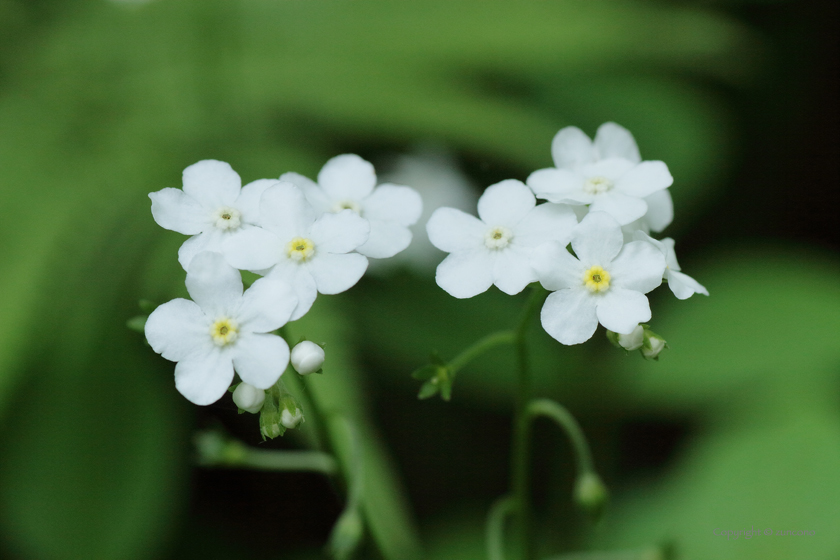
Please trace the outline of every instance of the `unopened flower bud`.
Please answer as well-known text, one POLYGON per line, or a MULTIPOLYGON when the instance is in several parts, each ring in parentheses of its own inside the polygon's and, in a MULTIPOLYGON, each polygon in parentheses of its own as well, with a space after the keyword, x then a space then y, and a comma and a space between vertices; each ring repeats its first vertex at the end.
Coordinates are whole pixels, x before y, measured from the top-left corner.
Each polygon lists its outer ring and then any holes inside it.
POLYGON ((280 399, 280 422, 286 429, 294 429, 304 420, 303 413, 294 398, 291 395, 287 394, 280 399))
POLYGON ((265 398, 265 391, 243 382, 238 385, 234 391, 232 397, 234 402, 238 408, 247 412, 254 414, 258 413, 262 408, 265 398))
POLYGON ((646 327, 644 328, 644 342, 641 348, 642 355, 649 360, 657 360, 659 355, 667 346, 666 341, 661 337, 646 327))
POLYGON ((325 359, 325 351, 317 344, 310 341, 302 341, 295 346, 291 352, 291 362, 294 369, 301 375, 308 375, 318 371, 321 367, 325 359))
POLYGON ((618 334, 617 339, 618 345, 628 351, 633 351, 642 347, 644 342, 644 327, 638 324, 630 334, 618 334))
POLYGON ((577 479, 574 491, 574 499, 581 507, 597 519, 602 514, 608 500, 608 492, 606 487, 596 473, 590 471, 582 474, 577 479))

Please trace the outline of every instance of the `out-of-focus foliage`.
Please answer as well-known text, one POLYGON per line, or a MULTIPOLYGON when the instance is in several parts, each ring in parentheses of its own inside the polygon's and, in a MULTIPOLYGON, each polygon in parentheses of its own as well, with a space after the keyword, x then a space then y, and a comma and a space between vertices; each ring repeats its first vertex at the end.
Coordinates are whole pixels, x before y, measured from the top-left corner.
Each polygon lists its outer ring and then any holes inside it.
MULTIPOLYGON (((761 70, 762 44, 758 34, 712 7, 645 2, 359 1, 163 0, 132 6, 97 0, 0 0, 0 183, 4 212, 0 225, 0 324, 4 325, 0 354, 0 556, 28 560, 250 557, 248 545, 187 521, 190 411, 173 389, 171 364, 156 359, 124 322, 136 314, 140 297, 161 301, 184 295, 183 273, 174 257, 182 237, 153 224, 146 192, 178 186, 181 169, 203 158, 228 160, 246 181, 293 171, 313 175, 330 156, 347 151, 382 154, 431 138, 480 165, 486 177, 527 172, 550 165, 549 142, 559 127, 575 123, 591 134, 599 123, 612 119, 633 130, 645 158, 665 160, 675 177, 676 234, 711 203, 722 204, 721 190, 738 142, 732 111, 719 90, 749 84, 761 70)), ((597 548, 639 548, 671 538, 686 558, 832 559, 840 547, 831 525, 838 517, 837 363, 837 261, 822 253, 736 252, 708 248, 704 258, 682 262, 688 272, 709 287, 713 297, 671 302, 668 290, 654 298, 654 326, 673 346, 656 365, 620 355, 603 343, 564 349, 532 325, 536 388, 608 423, 636 411, 682 415, 703 426, 689 448, 663 476, 617 494, 617 507, 600 533, 575 537, 597 548), (713 528, 739 529, 760 523, 762 528, 817 530, 817 537, 769 537, 731 543, 711 535, 713 528)), ((511 326, 523 301, 493 292, 468 301, 452 300, 426 279, 399 275, 361 285, 339 306, 319 301, 302 334, 328 342, 326 372, 307 387, 313 398, 361 423, 369 467, 365 515, 371 527, 367 548, 395 559, 414 555, 415 532, 386 443, 408 435, 429 441, 458 442, 457 426, 440 427, 430 416, 422 424, 372 427, 371 407, 388 395, 364 393, 376 378, 389 391, 417 392, 409 374, 435 348, 447 359, 490 330, 511 326), (357 366, 360 352, 375 371, 357 366)), ((510 406, 512 357, 502 347, 459 373, 451 404, 491 415, 510 406)), ((481 558, 480 508, 458 504, 441 516, 420 519, 431 553, 437 558, 481 558)), ((431 475, 430 496, 460 470, 492 467, 463 464, 431 475)), ((283 542, 271 549, 280 557, 307 543, 283 542)), ((545 541, 560 540, 546 520, 545 541)), ((607 472, 621 468, 605 457, 607 472)))

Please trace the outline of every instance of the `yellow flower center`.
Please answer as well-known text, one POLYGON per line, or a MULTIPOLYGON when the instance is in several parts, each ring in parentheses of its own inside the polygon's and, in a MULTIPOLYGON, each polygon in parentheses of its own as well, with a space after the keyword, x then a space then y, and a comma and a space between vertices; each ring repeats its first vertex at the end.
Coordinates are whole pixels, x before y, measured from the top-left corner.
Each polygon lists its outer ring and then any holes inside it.
POLYGON ((213 322, 210 329, 210 334, 215 345, 222 347, 232 343, 237 339, 238 333, 238 326, 236 322, 231 319, 226 317, 222 317, 213 322))
POLYGON ((305 261, 313 256, 315 251, 314 243, 309 239, 300 237, 296 237, 289 242, 287 246, 287 252, 290 259, 299 262, 305 261))
POLYGON ((216 210, 213 214, 214 225, 218 228, 224 230, 236 229, 240 227, 241 223, 241 212, 234 208, 224 206, 216 210))
POLYGON ((612 181, 602 176, 590 177, 585 181, 583 189, 586 193, 593 194, 600 194, 609 191, 614 185, 612 181))
POLYGON ((485 246, 491 249, 502 249, 508 246, 513 236, 512 231, 504 226, 498 226, 489 230, 485 234, 485 246))
POLYGON ((610 274, 600 266, 596 265, 590 268, 584 273, 583 280, 586 287, 593 293, 599 293, 608 290, 610 285, 610 274))

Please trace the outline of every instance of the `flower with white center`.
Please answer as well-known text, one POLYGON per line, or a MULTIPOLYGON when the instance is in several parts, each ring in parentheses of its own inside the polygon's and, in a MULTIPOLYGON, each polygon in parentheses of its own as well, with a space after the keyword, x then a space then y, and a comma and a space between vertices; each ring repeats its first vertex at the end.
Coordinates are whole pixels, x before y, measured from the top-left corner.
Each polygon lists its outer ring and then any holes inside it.
POLYGON ((624 244, 621 228, 610 215, 600 212, 592 212, 583 219, 572 234, 571 244, 577 258, 569 253, 563 244, 551 243, 538 248, 532 261, 538 273, 541 284, 553 293, 548 296, 541 312, 542 325, 551 336, 563 344, 570 345, 585 342, 593 335, 599 322, 608 329, 620 334, 630 334, 639 324, 651 318, 649 303, 645 294, 660 285, 665 267, 665 259, 657 249, 647 242, 637 241, 624 244))
POLYGON ((152 213, 156 222, 166 229, 193 236, 180 247, 178 256, 180 264, 187 271, 192 258, 202 251, 221 252, 223 243, 228 239, 256 226, 258 216, 258 207, 261 194, 269 187, 279 181, 266 179, 254 181, 242 188, 240 176, 227 163, 214 160, 204 160, 187 167, 183 173, 183 189, 167 188, 149 194, 152 204, 152 213))
POLYGON ((478 201, 478 212, 480 219, 453 208, 436 209, 427 225, 428 238, 437 248, 450 253, 437 268, 436 280, 438 285, 455 298, 470 298, 485 291, 494 284, 502 291, 510 295, 519 293, 530 283, 538 279, 530 258, 534 249, 542 244, 553 241, 563 246, 567 244, 576 222, 573 211, 568 206, 548 203, 537 206, 535 196, 521 181, 506 180, 489 187, 478 201))
POLYGON ((302 375, 307 375, 319 371, 325 360, 325 353, 323 348, 319 345, 310 341, 302 341, 293 348, 291 354, 291 363, 296 372, 302 375))
POLYGON ((221 254, 203 251, 193 258, 187 272, 186 287, 194 301, 179 298, 161 305, 150 314, 145 326, 146 337, 152 348, 166 359, 177 363, 175 370, 176 388, 190 401, 199 405, 211 404, 223 396, 233 380, 235 370, 243 381, 259 389, 266 389, 272 386, 284 371, 289 360, 289 347, 283 339, 270 333, 286 323, 297 303, 296 297, 285 284, 267 279, 258 279, 244 294, 240 273, 225 262, 221 254))
POLYGON ((252 228, 228 240, 223 248, 226 259, 237 268, 264 273, 266 277, 283 282, 292 288, 298 299, 298 305, 292 314, 291 321, 300 318, 310 309, 318 294, 337 294, 355 285, 365 272, 368 262, 365 256, 352 252, 368 240, 369 224, 350 209, 335 214, 329 213, 319 216, 307 201, 302 191, 290 183, 280 182, 264 191, 260 201, 260 228, 252 228))
POLYGON ((369 222, 370 232, 367 241, 356 249, 358 253, 373 258, 384 258, 391 257, 408 247, 413 237, 409 227, 417 222, 422 212, 422 201, 418 193, 409 187, 390 184, 383 184, 376 187, 376 176, 373 165, 355 154, 343 154, 330 159, 319 172, 317 183, 297 173, 284 173, 279 179, 293 183, 304 192, 309 203, 320 213, 336 213, 349 209, 369 222))
POLYGON ((247 383, 243 382, 237 386, 232 395, 232 399, 238 408, 253 414, 260 412, 266 397, 265 390, 257 388, 247 383))
POLYGON ((667 188, 673 183, 673 179, 665 164, 660 161, 641 161, 635 141, 627 130, 614 123, 605 123, 599 128, 594 142, 577 127, 567 127, 559 131, 552 143, 552 154, 556 167, 536 171, 528 177, 527 183, 538 197, 557 203, 577 205, 590 205, 590 211, 602 211, 612 215, 622 226, 644 217, 648 210, 647 197, 667 188))
POLYGON ((666 262, 666 267, 663 277, 667 282, 669 287, 676 297, 681 300, 687 299, 696 293, 698 293, 708 296, 709 294, 706 288, 691 277, 681 272, 681 269, 677 261, 674 248, 676 242, 671 238, 665 238, 660 241, 652 238, 641 231, 638 231, 633 235, 636 240, 650 243, 660 251, 664 257, 666 262))

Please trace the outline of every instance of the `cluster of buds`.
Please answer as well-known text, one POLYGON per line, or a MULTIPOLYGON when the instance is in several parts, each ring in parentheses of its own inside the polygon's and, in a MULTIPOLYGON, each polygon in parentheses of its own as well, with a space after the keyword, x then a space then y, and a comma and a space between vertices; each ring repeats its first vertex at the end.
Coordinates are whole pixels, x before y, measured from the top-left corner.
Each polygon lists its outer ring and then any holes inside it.
POLYGON ((647 324, 640 324, 630 334, 621 334, 611 331, 607 331, 607 338, 617 347, 629 352, 639 350, 643 357, 648 360, 658 360, 660 354, 664 349, 668 348, 668 344, 662 337, 651 330, 647 324))

